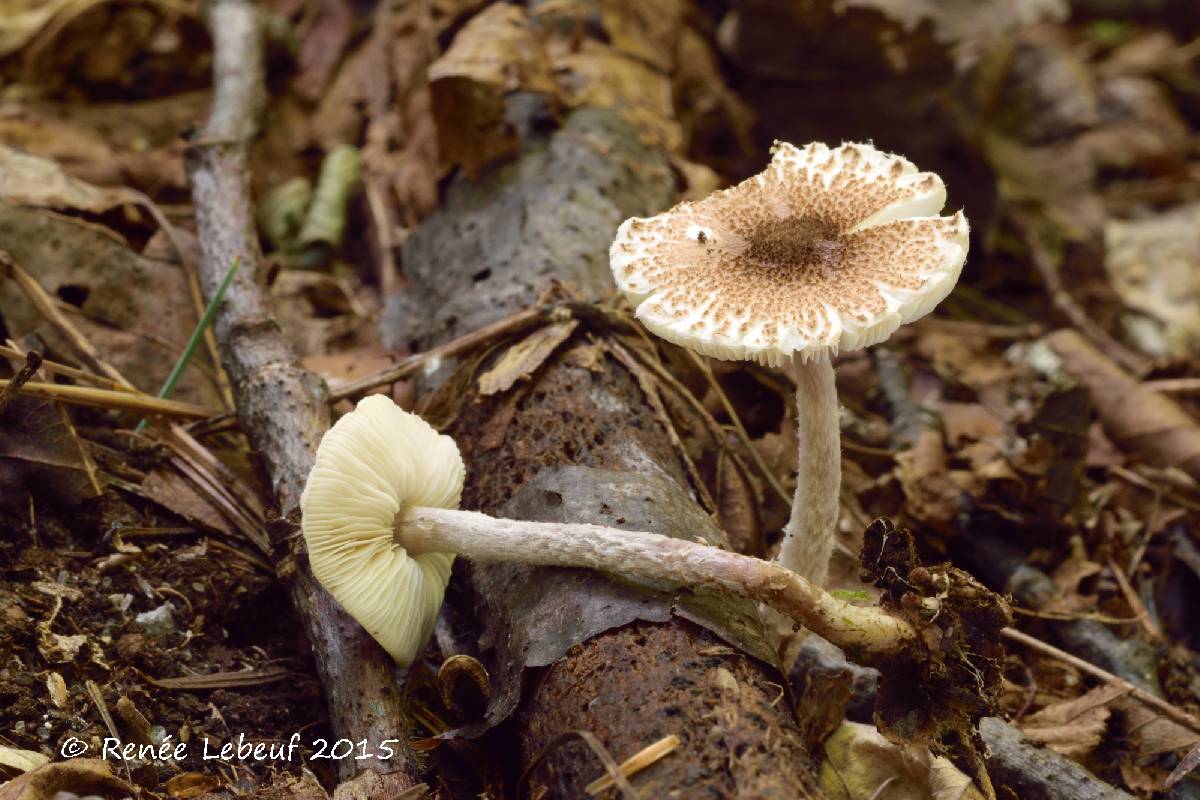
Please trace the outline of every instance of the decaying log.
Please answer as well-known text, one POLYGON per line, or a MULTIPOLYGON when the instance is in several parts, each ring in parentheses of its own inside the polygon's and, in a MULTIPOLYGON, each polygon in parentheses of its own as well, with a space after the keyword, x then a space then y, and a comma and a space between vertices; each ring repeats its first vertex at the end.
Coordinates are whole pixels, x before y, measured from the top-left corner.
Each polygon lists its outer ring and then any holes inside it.
MULTIPOLYGON (((217 0, 209 9, 214 37, 214 101, 211 116, 201 138, 190 145, 187 160, 202 256, 200 275, 204 295, 211 298, 234 259, 242 260, 213 324, 224 367, 230 378, 241 426, 266 466, 282 516, 297 520, 299 499, 319 441, 329 423, 325 384, 302 367, 272 316, 264 291, 260 287, 259 250, 249 189, 248 145, 256 133, 264 94, 261 30, 258 8, 245 0, 217 0)), ((336 735, 356 742, 365 739, 374 753, 384 740, 402 740, 405 728, 393 664, 381 648, 351 619, 313 579, 304 555, 294 553, 280 568, 281 577, 290 577, 292 598, 309 634, 336 735)), ((339 764, 344 778, 365 767, 394 775, 388 793, 414 784, 401 755, 391 759, 342 760, 339 764)))
POLYGON ((1085 768, 1045 747, 1041 747, 1029 741, 1014 727, 997 718, 989 717, 982 720, 980 726, 982 736, 988 747, 987 766, 996 784, 1006 786, 1024 800, 1131 800, 1131 795, 1099 780, 1085 768))
MULTIPOLYGON (((619 761, 669 733, 682 739, 680 748, 630 780, 643 796, 814 797, 811 761, 754 609, 742 601, 661 591, 586 571, 460 564, 456 581, 468 574, 483 629, 476 654, 490 666, 494 688, 487 725, 512 717, 527 792, 544 786, 552 797, 577 797, 604 770, 584 747, 557 744, 569 731, 589 731, 619 761)), ((574 112, 548 141, 530 141, 519 160, 452 187, 443 208, 418 229, 405 247, 404 267, 413 285, 390 303, 392 342, 432 346, 533 303, 552 278, 573 283, 584 297, 598 299, 612 293, 606 249, 621 219, 657 211, 670 203, 675 182, 663 153, 642 147, 633 131, 610 112, 588 109, 574 112)), ((697 488, 637 375, 606 344, 604 334, 580 325, 528 379, 487 397, 457 374, 442 392, 426 396, 423 407, 457 439, 469 469, 463 507, 519 518, 603 523, 726 544, 723 534, 699 503, 697 488)))

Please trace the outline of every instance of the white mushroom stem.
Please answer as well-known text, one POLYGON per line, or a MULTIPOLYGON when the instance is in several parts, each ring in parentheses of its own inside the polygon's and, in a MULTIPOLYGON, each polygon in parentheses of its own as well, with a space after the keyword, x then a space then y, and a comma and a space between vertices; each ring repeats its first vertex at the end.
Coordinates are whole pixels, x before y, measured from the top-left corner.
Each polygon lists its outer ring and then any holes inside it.
POLYGON ((395 541, 412 555, 435 552, 458 554, 477 561, 494 562, 506 561, 536 565, 590 568, 639 579, 691 587, 705 587, 725 590, 764 603, 842 647, 882 655, 898 653, 916 637, 909 624, 875 607, 854 606, 832 596, 812 582, 779 565, 710 546, 646 532, 629 531, 588 524, 536 522, 495 518, 478 512, 410 506, 398 512, 394 525, 395 541))
POLYGON ((797 381, 798 471, 790 518, 776 559, 779 564, 820 586, 824 584, 833 548, 838 517, 841 476, 840 431, 834 370, 829 355, 823 354, 805 364, 798 356, 793 359, 797 381))

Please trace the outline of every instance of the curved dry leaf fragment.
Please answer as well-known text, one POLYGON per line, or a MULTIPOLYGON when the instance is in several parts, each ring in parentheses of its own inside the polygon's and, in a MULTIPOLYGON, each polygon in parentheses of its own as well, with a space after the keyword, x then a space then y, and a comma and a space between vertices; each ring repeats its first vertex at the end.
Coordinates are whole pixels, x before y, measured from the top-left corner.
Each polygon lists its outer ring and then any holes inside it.
POLYGON ((1137 452, 1152 465, 1178 468, 1196 480, 1200 480, 1200 425, 1175 401, 1161 393, 1143 386, 1114 362, 1096 349, 1074 329, 1063 329, 1049 335, 1045 340, 1060 358, 1065 371, 1088 387, 1107 434, 1117 446, 1137 452))

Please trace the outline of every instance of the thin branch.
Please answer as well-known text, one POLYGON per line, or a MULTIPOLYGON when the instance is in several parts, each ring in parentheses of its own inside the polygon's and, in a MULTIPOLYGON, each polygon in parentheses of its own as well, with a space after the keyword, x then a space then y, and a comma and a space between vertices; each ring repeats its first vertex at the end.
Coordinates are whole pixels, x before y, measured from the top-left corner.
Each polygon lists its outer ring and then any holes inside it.
MULTIPOLYGON (((173 400, 163 400, 139 393, 121 390, 111 390, 89 387, 37 382, 30 382, 21 387, 21 391, 28 396, 54 400, 73 405, 79 405, 195 419, 205 419, 217 413, 215 409, 186 402, 173 400)), ((11 382, 7 380, 0 379, 0 389, 6 388, 11 382)))
MULTIPOLYGON (((262 22, 257 6, 247 0, 216 0, 207 9, 214 42, 214 96, 212 112, 200 139, 191 143, 186 158, 201 249, 200 280, 206 297, 213 297, 233 260, 241 258, 242 268, 231 284, 212 325, 232 387, 240 425, 265 464, 283 518, 297 519, 300 497, 319 441, 329 425, 328 395, 322 380, 303 368, 273 317, 260 283, 260 256, 249 187, 249 147, 258 130, 258 116, 265 104, 262 22)), ((392 662, 380 648, 313 579, 304 553, 293 551, 290 558, 277 562, 277 568, 291 580, 292 600, 306 626, 330 709, 331 721, 336 736, 377 745, 384 740, 404 739, 406 728, 392 662)), ((391 760, 341 761, 343 779, 364 767, 395 774, 402 784, 408 766, 402 753, 391 760)), ((301 539, 284 535, 296 547, 301 539)))
POLYGON ((1015 629, 1006 627, 1001 632, 1004 637, 1069 665, 1104 682, 1117 686, 1144 705, 1183 727, 1200 735, 1200 720, 1128 681, 1069 653, 1015 629))
POLYGON ((38 370, 42 362, 40 354, 36 351, 30 351, 25 357, 25 363, 12 380, 6 382, 4 386, 0 388, 0 414, 2 414, 13 397, 17 395, 21 389, 38 370))

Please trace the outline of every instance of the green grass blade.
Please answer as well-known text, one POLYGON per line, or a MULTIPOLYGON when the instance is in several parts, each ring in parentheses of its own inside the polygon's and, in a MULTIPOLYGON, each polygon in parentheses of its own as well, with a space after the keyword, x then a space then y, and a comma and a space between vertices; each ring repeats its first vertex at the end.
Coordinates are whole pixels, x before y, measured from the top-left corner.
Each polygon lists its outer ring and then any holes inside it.
MULTIPOLYGON (((201 341, 205 330, 211 323, 235 274, 239 268, 241 259, 239 257, 234 259, 216 291, 206 307, 177 362, 158 393, 157 398, 166 399, 171 395, 177 383, 201 341)), ((143 418, 135 428, 135 432, 141 432, 148 422, 143 418)))

